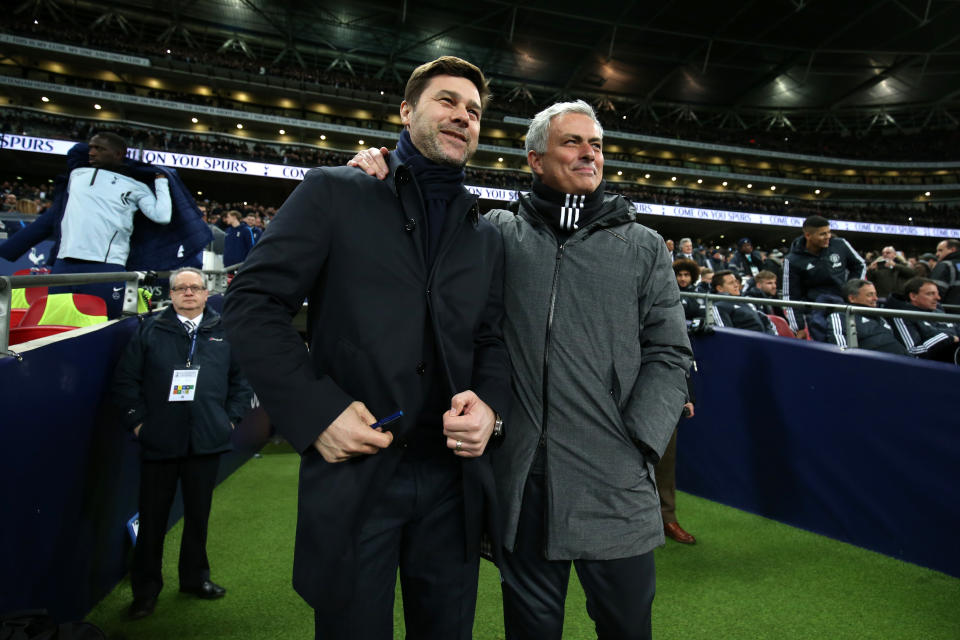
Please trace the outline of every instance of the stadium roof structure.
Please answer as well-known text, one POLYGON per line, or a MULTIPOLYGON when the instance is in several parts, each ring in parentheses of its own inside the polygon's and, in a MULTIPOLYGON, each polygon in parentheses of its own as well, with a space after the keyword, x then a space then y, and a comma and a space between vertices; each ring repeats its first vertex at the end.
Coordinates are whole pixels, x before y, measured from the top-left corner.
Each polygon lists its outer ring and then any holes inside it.
POLYGON ((585 97, 600 109, 632 118, 679 121, 713 127, 782 129, 809 132, 862 132, 887 126, 908 131, 957 126, 960 115, 960 3, 955 0, 880 0, 872 2, 809 0, 748 0, 741 2, 686 0, 603 2, 477 0, 470 4, 430 0, 196 0, 91 2, 84 0, 28 0, 17 9, 21 17, 33 15, 74 21, 78 27, 134 29, 146 39, 233 51, 238 55, 265 54, 276 62, 402 82, 414 66, 442 54, 455 54, 477 63, 491 77, 498 99, 541 104, 565 97, 585 97))

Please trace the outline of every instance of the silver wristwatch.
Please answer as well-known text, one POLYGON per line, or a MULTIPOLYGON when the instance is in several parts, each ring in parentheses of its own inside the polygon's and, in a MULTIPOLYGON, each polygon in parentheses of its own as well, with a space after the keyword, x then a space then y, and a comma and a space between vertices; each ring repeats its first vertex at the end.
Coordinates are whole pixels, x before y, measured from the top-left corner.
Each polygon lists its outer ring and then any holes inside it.
POLYGON ((499 414, 495 414, 495 422, 492 434, 493 437, 499 437, 503 435, 503 421, 499 414))

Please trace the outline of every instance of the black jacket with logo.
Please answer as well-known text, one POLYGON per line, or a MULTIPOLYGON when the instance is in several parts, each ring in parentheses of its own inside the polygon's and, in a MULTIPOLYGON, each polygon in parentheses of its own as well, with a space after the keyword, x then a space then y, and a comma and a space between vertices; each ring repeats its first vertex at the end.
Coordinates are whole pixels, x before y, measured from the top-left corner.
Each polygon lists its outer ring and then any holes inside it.
MULTIPOLYGON (((785 258, 782 287, 783 300, 806 301, 816 302, 818 295, 827 294, 842 297, 842 287, 850 278, 865 278, 867 264, 845 239, 835 237, 831 238, 829 245, 816 255, 807 250, 804 236, 800 236, 793 241, 789 255, 785 258)), ((785 313, 792 330, 796 331, 799 327, 795 311, 788 307, 785 313)))

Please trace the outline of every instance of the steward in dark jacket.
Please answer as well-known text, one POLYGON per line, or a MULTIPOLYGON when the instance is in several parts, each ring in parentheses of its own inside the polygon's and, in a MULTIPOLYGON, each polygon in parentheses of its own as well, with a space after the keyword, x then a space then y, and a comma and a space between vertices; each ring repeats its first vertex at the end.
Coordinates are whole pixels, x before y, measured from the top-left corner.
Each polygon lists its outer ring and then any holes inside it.
POLYGON ((134 598, 128 615, 137 619, 152 614, 163 585, 162 570, 163 542, 177 485, 183 490, 184 522, 178 569, 180 589, 206 599, 222 597, 227 590, 211 581, 206 548, 208 523, 220 454, 230 449, 230 433, 249 407, 250 392, 231 353, 218 313, 205 309, 208 294, 202 273, 190 267, 171 274, 171 306, 142 323, 128 345, 117 368, 114 385, 116 401, 122 412, 122 422, 138 436, 141 447, 141 464, 139 502, 139 525, 131 570, 131 582, 134 598))
POLYGON ((114 381, 115 401, 123 410, 122 421, 129 430, 143 423, 138 436, 144 460, 158 460, 230 451, 231 423, 236 425, 250 408, 251 391, 240 371, 226 338, 220 315, 208 307, 198 328, 196 350, 193 361, 199 370, 196 398, 193 402, 168 402, 173 369, 185 367, 192 342, 178 320, 173 307, 168 307, 160 313, 146 318, 141 324, 128 345, 118 365, 114 381))

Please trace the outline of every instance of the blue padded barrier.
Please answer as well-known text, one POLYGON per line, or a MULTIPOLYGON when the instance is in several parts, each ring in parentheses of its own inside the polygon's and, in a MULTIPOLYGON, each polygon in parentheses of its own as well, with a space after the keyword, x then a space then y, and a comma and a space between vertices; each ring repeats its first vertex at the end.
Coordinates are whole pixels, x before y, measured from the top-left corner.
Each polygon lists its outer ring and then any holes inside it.
POLYGON ((960 367, 859 350, 840 351, 835 346, 763 335, 732 329, 718 329, 715 335, 695 337, 692 342, 698 366, 694 379, 697 403, 695 417, 682 422, 678 438, 677 480, 682 490, 779 521, 960 577, 960 546, 956 545, 960 514, 960 367))

